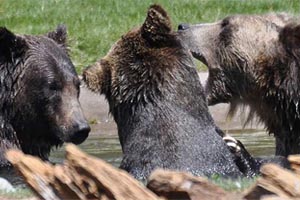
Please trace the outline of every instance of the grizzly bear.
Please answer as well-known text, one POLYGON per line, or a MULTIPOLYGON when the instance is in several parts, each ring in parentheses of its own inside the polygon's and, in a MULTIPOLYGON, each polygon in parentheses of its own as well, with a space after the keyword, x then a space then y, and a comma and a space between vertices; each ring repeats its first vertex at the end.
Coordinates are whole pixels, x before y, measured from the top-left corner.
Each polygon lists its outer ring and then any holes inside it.
MULTIPOLYGON (((156 168, 164 168, 191 172, 196 175, 205 175, 220 174, 226 176, 239 176, 249 172, 248 168, 242 172, 236 164, 236 156, 231 152, 222 139, 223 132, 217 128, 209 112, 203 89, 200 83, 190 52, 182 46, 175 32, 172 32, 171 22, 166 12, 158 5, 152 5, 149 9, 146 19, 142 26, 130 31, 114 44, 106 56, 92 66, 85 69, 83 73, 83 79, 92 91, 105 95, 108 102, 110 111, 117 125, 119 137, 123 153, 123 159, 120 167, 126 170, 138 179, 144 179, 156 168)), ((256 165, 261 162, 253 160, 256 165)), ((244 158, 238 155, 238 159, 244 158)))
POLYGON ((300 114, 299 110, 300 90, 300 24, 293 22, 295 17, 285 14, 268 14, 264 15, 237 15, 226 17, 225 19, 209 24, 186 25, 186 24, 179 25, 179 29, 178 34, 185 46, 190 49, 194 57, 198 59, 208 66, 209 76, 205 88, 208 104, 212 105, 223 102, 231 105, 229 113, 234 114, 237 108, 245 105, 250 107, 250 113, 247 122, 251 120, 253 116, 258 116, 259 120, 264 123, 269 133, 274 135, 276 139, 276 155, 286 156, 290 154, 296 154, 300 153, 300 114))
POLYGON ((59 146, 66 142, 81 143, 87 138, 90 128, 84 116, 78 99, 80 82, 73 65, 68 55, 66 42, 67 36, 65 26, 59 26, 55 31, 42 35, 35 36, 31 35, 17 35, 3 27, 0 30, 0 109, 1 107, 0 116, 0 166, 9 165, 3 156, 5 151, 10 148, 19 148, 25 153, 34 155, 46 160, 52 147, 59 146))

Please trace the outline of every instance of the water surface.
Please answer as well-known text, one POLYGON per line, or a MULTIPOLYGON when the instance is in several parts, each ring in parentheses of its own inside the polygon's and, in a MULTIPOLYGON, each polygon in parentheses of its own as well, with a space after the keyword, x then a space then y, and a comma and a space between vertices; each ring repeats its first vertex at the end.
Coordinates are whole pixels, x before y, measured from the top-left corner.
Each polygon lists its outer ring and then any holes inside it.
MULTIPOLYGON (((95 135, 91 134, 87 140, 82 144, 78 147, 85 152, 96 157, 103 159, 118 168, 122 159, 122 155, 121 148, 117 135, 101 135, 97 134, 95 135)), ((241 141, 249 152, 254 156, 267 156, 274 155, 274 140, 273 136, 269 136, 265 131, 249 129, 245 130, 231 130, 227 132, 237 139, 241 141)), ((21 178, 19 177, 13 172, 10 170, 1 169, 0 172, 0 176, 5 178, 15 185, 24 187, 24 185, 21 178)), ((54 163, 62 163, 65 157, 65 150, 64 146, 55 150, 51 154, 50 161, 54 163)))
MULTIPOLYGON (((91 135, 83 144, 79 145, 79 148, 91 155, 95 156, 104 160, 114 165, 118 167, 121 161, 122 157, 121 147, 117 136, 113 135, 109 136, 95 135, 91 135)), ((231 130, 227 132, 237 139, 241 141, 249 152, 254 156, 265 156, 274 155, 275 150, 274 149, 274 137, 268 135, 264 130, 258 130, 249 129, 245 130, 231 130)), ((64 148, 60 148, 52 152, 50 160, 56 163, 61 163, 63 160, 65 155, 64 148)))

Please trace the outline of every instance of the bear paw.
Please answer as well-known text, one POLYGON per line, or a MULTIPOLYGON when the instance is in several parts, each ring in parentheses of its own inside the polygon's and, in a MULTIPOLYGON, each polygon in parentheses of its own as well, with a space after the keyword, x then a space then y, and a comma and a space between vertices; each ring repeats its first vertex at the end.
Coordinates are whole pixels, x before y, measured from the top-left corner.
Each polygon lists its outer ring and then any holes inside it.
POLYGON ((227 136, 223 137, 224 142, 225 142, 229 149, 232 153, 237 154, 241 152, 241 149, 239 141, 234 138, 230 136, 226 135, 227 136))

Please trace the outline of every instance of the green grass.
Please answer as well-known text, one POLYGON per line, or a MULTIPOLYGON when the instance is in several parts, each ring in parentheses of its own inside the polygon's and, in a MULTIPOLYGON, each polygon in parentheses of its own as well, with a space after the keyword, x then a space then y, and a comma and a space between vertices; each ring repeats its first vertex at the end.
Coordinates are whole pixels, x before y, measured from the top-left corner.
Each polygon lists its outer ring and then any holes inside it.
POLYGON ((300 2, 297 0, 155 0, 86 0, 0 0, 0 26, 6 26, 11 30, 18 33, 33 34, 41 34, 54 29, 57 25, 62 23, 67 25, 69 34, 69 44, 71 48, 71 53, 72 59, 79 72, 84 67, 93 63, 100 58, 104 56, 114 42, 123 34, 132 28, 138 26, 143 23, 147 8, 153 3, 159 3, 166 9, 171 17, 175 30, 179 23, 184 22, 192 23, 207 22, 211 22, 224 17, 230 14, 241 13, 255 13, 278 12, 298 13, 300 9, 300 2))

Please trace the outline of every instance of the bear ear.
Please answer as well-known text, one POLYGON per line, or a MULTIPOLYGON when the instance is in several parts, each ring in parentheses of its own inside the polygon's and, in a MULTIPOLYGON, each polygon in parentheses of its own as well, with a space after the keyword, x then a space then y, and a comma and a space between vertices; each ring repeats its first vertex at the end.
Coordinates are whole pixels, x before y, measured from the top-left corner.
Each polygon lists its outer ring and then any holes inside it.
POLYGON ((49 32, 45 35, 48 37, 52 39, 57 43, 65 47, 67 46, 67 29, 65 25, 60 25, 55 29, 57 30, 49 32))
POLYGON ((21 37, 17 36, 13 33, 4 27, 0 27, 0 60, 3 61, 8 62, 6 61, 12 62, 23 54, 27 47, 27 45, 25 41, 26 40, 21 37))
POLYGON ((296 49, 300 50, 300 24, 298 23, 296 24, 294 23, 286 25, 282 30, 281 30, 279 35, 279 39, 283 44, 285 48, 289 51, 295 51, 296 49))
POLYGON ((83 80, 89 89, 94 92, 98 93, 104 93, 106 90, 109 84, 110 78, 109 68, 106 65, 105 61, 101 60, 97 62, 96 63, 96 64, 92 66, 89 66, 83 70, 82 76, 83 80))
POLYGON ((147 16, 145 21, 141 28, 141 31, 142 37, 151 43, 158 44, 165 41, 168 41, 170 33, 172 29, 171 22, 169 17, 166 12, 161 6, 154 4, 148 9, 147 16))

